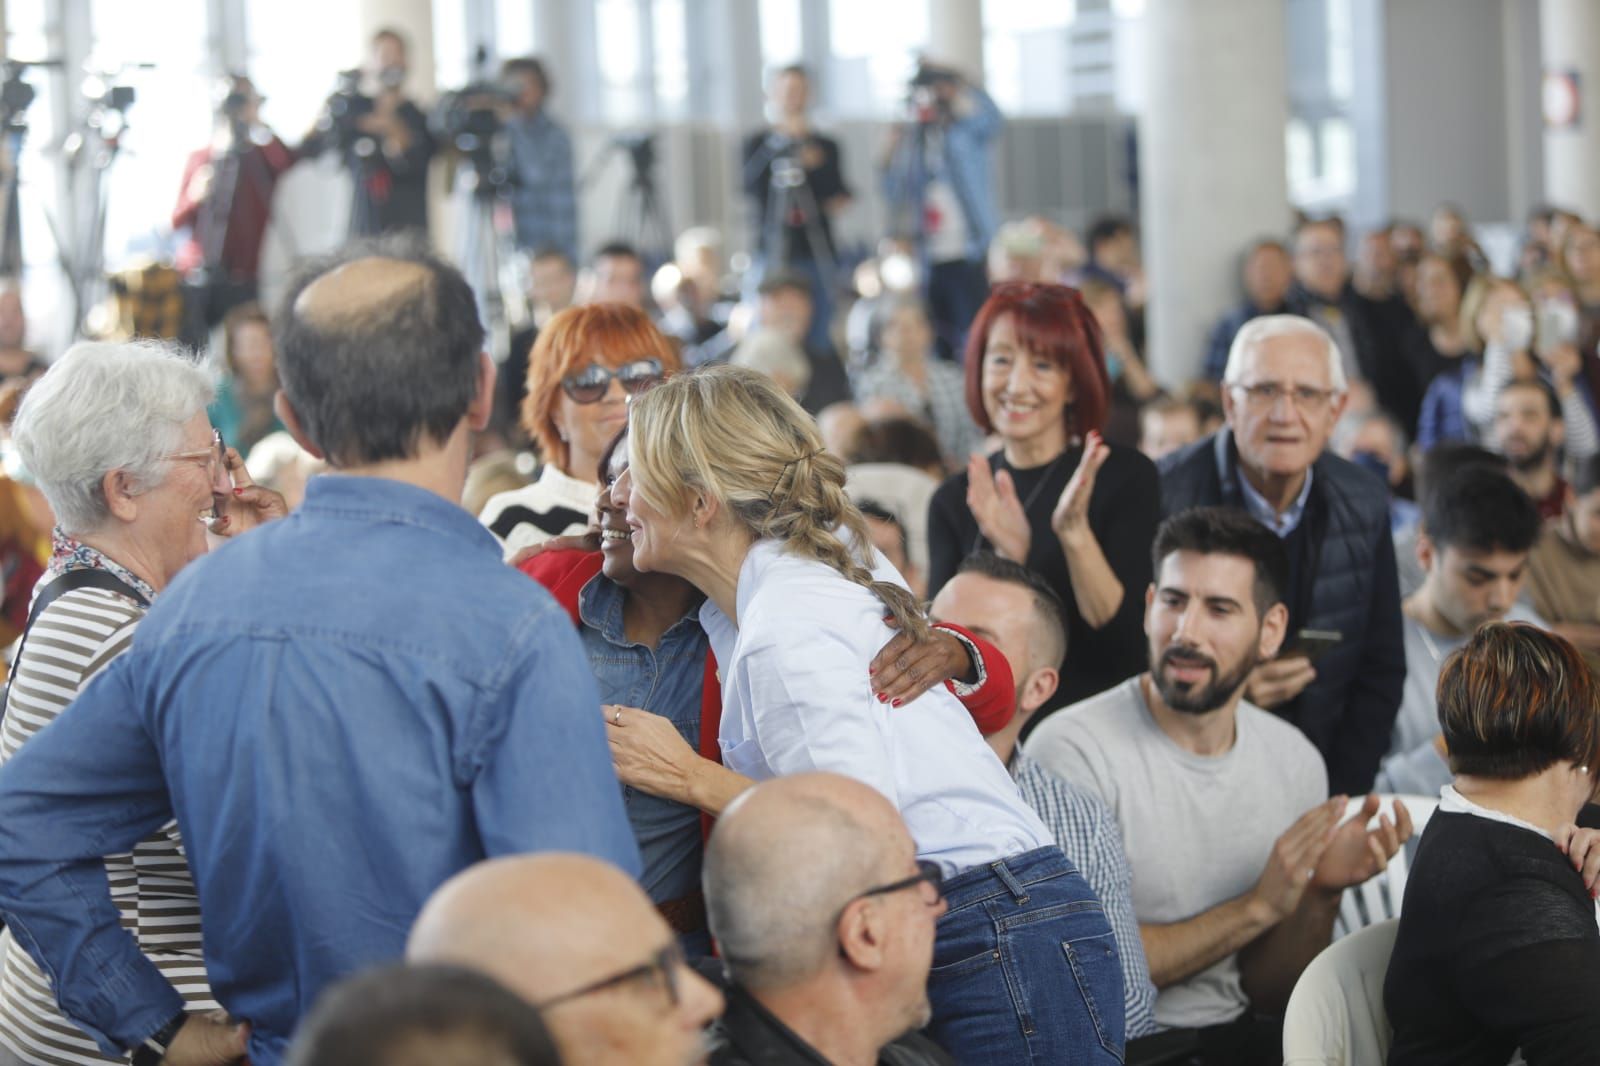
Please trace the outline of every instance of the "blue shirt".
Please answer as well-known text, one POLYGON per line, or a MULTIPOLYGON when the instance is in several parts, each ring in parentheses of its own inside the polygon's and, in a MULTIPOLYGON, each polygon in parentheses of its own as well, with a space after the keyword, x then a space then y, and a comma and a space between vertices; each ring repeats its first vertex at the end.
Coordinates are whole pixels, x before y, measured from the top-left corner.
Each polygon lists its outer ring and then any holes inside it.
POLYGON ((1299 493, 1288 509, 1280 515, 1264 496, 1255 489, 1240 471, 1238 481, 1246 509, 1253 518, 1282 538, 1287 537, 1297 528, 1303 518, 1311 489, 1314 473, 1312 468, 1308 467, 1299 493))
MULTIPOLYGON (((939 173, 950 182, 968 225, 967 258, 982 262, 1000 222, 992 184, 990 146, 1004 125, 1003 116, 991 97, 978 86, 966 86, 963 91, 969 109, 957 113, 943 129, 939 173)), ((919 138, 914 127, 901 138, 882 175, 882 185, 885 198, 903 233, 921 232, 918 221, 924 206, 927 183, 935 176, 918 149, 919 138)))
POLYGON ((541 110, 530 117, 514 117, 506 123, 515 180, 511 193, 517 246, 532 251, 549 246, 562 250, 573 264, 577 262, 577 201, 571 140, 566 131, 541 110))
MULTIPOLYGON (((601 703, 641 708, 669 719, 690 746, 699 750, 702 696, 709 642, 694 613, 687 615, 668 628, 655 649, 626 638, 623 621, 624 591, 601 573, 588 581, 579 595, 580 635, 592 671, 599 685, 601 703)), ((642 885, 653 901, 660 903, 690 895, 700 889, 702 839, 700 815, 697 809, 626 787, 622 792, 627 815, 643 857, 642 885)))
POLYGON ((206 966, 219 1002, 252 1025, 249 1054, 256 1066, 278 1064, 296 1024, 326 985, 356 970, 402 957, 408 929, 424 901, 445 879, 484 857, 550 848, 591 853, 638 874, 638 854, 623 811, 593 682, 569 620, 544 590, 502 563, 498 543, 469 514, 422 488, 376 478, 325 475, 312 480, 302 509, 190 563, 154 604, 128 651, 0 770, 0 910, 19 942, 54 975, 62 1008, 111 1051, 136 1045, 184 1006, 177 994, 119 923, 99 856, 123 851, 176 815, 201 901, 206 966))

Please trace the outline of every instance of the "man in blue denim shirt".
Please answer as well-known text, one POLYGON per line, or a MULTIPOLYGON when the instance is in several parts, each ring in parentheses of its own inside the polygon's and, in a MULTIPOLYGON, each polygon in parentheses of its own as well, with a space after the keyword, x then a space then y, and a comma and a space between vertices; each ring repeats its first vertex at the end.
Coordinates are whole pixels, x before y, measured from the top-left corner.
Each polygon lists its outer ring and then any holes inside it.
POLYGON ((913 81, 910 121, 894 127, 882 174, 883 191, 891 212, 893 233, 914 239, 926 280, 926 296, 939 337, 959 360, 967 328, 987 295, 986 255, 999 223, 991 179, 991 148, 1005 121, 993 100, 981 87, 968 82, 954 70, 923 60, 913 81))
POLYGON ((337 472, 313 480, 300 511, 192 563, 163 594, 128 651, 0 772, 0 909, 15 938, 53 975, 62 1008, 113 1054, 132 1050, 135 1061, 231 1062, 241 1051, 234 1029, 183 1010, 181 998, 118 923, 101 862, 176 816, 202 903, 207 970, 220 1003, 250 1026, 248 1056, 258 1066, 278 1064, 297 1022, 325 986, 353 971, 402 956, 409 927, 427 896, 452 874, 485 857, 545 849, 590 852, 636 875, 640 867, 604 738, 596 690, 571 629, 548 594, 502 564, 497 543, 458 505, 472 433, 487 423, 494 379, 470 290, 457 272, 426 254, 391 244, 315 265, 288 290, 277 327, 281 417, 292 433, 337 472))

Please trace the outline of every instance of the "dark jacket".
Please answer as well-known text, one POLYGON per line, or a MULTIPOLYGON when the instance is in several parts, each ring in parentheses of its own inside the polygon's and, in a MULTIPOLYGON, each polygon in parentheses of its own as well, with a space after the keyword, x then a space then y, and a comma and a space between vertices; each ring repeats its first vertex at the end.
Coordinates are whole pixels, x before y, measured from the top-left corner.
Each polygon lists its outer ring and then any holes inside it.
POLYGON ((1594 1064, 1600 1061, 1600 934, 1582 877, 1550 840, 1530 830, 1466 813, 1435 813, 1423 832, 1406 886, 1404 904, 1384 986, 1384 1003, 1395 1032, 1388 1061, 1393 1066, 1500 1066, 1518 1046, 1529 1066, 1594 1064))
MULTIPOLYGON (((827 1066, 827 1060, 738 986, 729 984, 725 989, 726 1010, 712 1030, 711 1066, 827 1066)), ((880 1066, 954 1066, 954 1060, 928 1038, 914 1032, 903 1036, 881 1050, 878 1060, 880 1066)))
MULTIPOLYGON (((1300 728, 1324 756, 1332 793, 1359 794, 1371 788, 1381 758, 1388 750, 1405 676, 1400 602, 1385 486, 1371 473, 1326 451, 1313 465, 1313 482, 1302 525, 1303 559, 1293 569, 1298 581, 1287 597, 1294 626, 1340 632, 1343 641, 1316 660, 1317 678, 1294 700, 1275 709, 1277 713, 1300 728)), ((1244 506, 1236 452, 1228 429, 1169 456, 1160 465, 1164 516, 1202 504, 1244 506)))

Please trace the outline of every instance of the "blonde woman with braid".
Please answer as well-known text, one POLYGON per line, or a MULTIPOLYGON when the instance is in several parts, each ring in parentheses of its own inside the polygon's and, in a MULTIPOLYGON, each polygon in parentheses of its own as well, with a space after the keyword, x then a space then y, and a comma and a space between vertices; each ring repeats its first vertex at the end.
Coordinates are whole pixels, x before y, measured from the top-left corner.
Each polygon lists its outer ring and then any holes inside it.
MULTIPOLYGON (((961 1062, 1120 1063, 1123 1045, 1122 985, 1115 941, 1099 902, 1024 801, 956 698, 937 687, 898 712, 873 697, 867 667, 893 629, 921 635, 929 624, 901 578, 870 546, 863 518, 845 495, 843 466, 825 451, 810 416, 769 380, 737 367, 717 367, 669 379, 632 403, 627 517, 637 568, 677 574, 707 594, 699 615, 721 667, 723 702, 719 741, 726 768, 756 781, 812 769, 843 773, 877 788, 899 808, 915 841, 923 875, 868 888, 840 878, 837 900, 796 902, 796 911, 837 913, 836 922, 872 922, 886 952, 929 950, 904 938, 907 908, 948 907, 938 920, 928 987, 932 1036, 961 1062)), ((834 941, 834 928, 792 929, 776 899, 771 921, 722 946, 725 954, 794 955, 834 941)))

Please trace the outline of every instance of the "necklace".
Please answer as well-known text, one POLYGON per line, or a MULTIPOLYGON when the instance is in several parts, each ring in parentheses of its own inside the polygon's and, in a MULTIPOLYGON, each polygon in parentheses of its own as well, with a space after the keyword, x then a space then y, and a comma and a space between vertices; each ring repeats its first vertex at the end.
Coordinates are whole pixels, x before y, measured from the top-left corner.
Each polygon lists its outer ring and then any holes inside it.
MULTIPOLYGON (((1031 516, 1031 508, 1049 481, 1052 473, 1071 448, 1071 443, 1045 466, 1038 482, 1021 503, 1024 516, 1031 516)), ((986 538, 980 529, 969 550, 969 554, 981 550, 986 538)), ((1005 468, 1015 475, 1015 471, 1005 459, 1002 453, 1001 461, 1005 468)))

